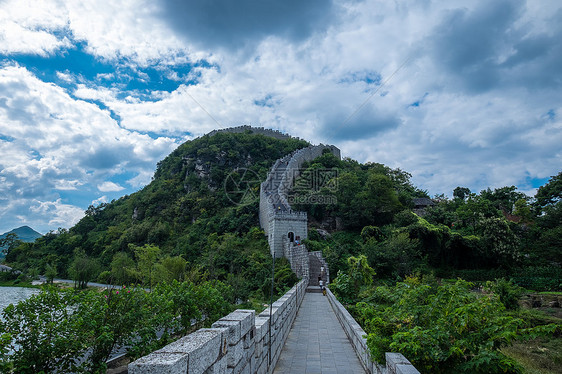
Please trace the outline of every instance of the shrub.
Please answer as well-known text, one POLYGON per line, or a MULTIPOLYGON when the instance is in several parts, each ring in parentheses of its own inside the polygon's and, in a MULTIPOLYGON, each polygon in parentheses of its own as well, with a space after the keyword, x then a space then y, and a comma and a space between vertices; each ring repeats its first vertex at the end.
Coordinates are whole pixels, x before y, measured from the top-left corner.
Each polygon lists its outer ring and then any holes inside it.
POLYGON ((518 301, 520 297, 523 292, 522 288, 516 285, 511 281, 507 280, 504 278, 500 278, 493 282, 491 281, 486 282, 486 288, 498 296, 500 301, 505 307, 506 309, 515 310, 519 307, 518 301))
POLYGON ((355 312, 368 335, 367 344, 374 359, 383 364, 385 351, 399 352, 409 359, 421 373, 522 373, 521 367, 511 359, 503 355, 499 350, 503 346, 509 345, 514 339, 531 338, 554 331, 556 325, 548 325, 532 328, 525 328, 523 320, 508 316, 502 303, 493 295, 477 295, 471 292, 472 284, 462 280, 440 286, 427 284, 416 278, 407 278, 405 282, 400 282, 394 287, 378 287, 370 298, 379 300, 380 304, 361 302, 356 305, 355 312))

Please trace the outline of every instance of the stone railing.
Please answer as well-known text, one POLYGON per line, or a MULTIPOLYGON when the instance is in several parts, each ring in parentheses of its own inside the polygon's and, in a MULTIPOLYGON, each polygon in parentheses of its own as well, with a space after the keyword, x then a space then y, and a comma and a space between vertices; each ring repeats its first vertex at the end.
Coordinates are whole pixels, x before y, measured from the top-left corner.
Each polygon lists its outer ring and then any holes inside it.
POLYGON ((386 363, 386 368, 372 361, 366 342, 366 333, 345 308, 335 297, 331 291, 327 288, 327 297, 338 319, 350 341, 366 372, 370 374, 419 374, 419 372, 401 353, 385 353, 386 363))
POLYGON ((127 373, 134 374, 152 374, 156 373, 177 374, 195 374, 210 373, 214 374, 239 373, 259 374, 272 373, 277 362, 300 305, 304 297, 308 283, 308 279, 303 279, 284 295, 256 317, 254 310, 237 310, 213 323, 212 328, 201 329, 178 340, 129 364, 127 373))

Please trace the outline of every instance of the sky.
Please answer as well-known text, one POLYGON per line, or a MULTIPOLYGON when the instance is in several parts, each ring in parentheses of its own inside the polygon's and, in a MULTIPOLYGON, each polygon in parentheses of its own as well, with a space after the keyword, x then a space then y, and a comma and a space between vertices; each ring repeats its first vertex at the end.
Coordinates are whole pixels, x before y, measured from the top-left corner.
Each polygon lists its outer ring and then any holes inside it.
POLYGON ((450 197, 455 186, 469 187, 473 192, 513 185, 530 196, 562 168, 562 3, 558 0, 383 1, 377 0, 237 0, 126 0, 118 1, 0 0, 0 233, 26 224, 43 233, 75 225, 87 208, 137 191, 151 181, 156 163, 182 143, 216 129, 246 124, 276 129, 317 143, 334 144, 342 150, 342 155, 363 162, 377 162, 412 173, 412 183, 434 195, 444 193, 450 197))

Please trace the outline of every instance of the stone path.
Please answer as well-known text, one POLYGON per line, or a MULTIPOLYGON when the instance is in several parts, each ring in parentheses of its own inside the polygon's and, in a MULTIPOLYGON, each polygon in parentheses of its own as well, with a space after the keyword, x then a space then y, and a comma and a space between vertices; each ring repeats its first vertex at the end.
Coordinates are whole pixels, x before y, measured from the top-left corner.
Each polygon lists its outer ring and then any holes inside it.
POLYGON ((292 373, 313 374, 365 373, 363 368, 335 314, 332 309, 326 297, 319 293, 306 293, 279 359, 273 374, 287 374, 292 373))

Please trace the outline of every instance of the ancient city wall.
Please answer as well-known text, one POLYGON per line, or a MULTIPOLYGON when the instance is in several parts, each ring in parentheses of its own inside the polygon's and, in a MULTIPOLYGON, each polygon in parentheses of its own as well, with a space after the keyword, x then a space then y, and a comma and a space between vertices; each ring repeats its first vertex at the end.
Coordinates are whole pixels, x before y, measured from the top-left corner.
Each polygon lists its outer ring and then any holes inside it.
POLYGON ((307 216, 305 212, 296 212, 292 210, 288 200, 288 194, 296 177, 298 177, 302 164, 306 161, 310 161, 322 155, 324 150, 328 149, 339 158, 341 153, 337 147, 329 145, 320 145, 316 146, 310 146, 296 151, 276 161, 265 181, 260 186, 260 224, 267 236, 272 256, 279 257, 284 256, 284 240, 291 231, 296 239, 298 235, 301 240, 307 238, 307 216))
POLYGON ((129 364, 128 369, 129 374, 153 374, 157 373, 174 374, 224 374, 237 373, 259 374, 272 373, 279 358, 280 354, 304 296, 309 281, 306 277, 263 312, 256 316, 254 310, 237 310, 213 323, 212 328, 198 330, 160 349, 129 364))

